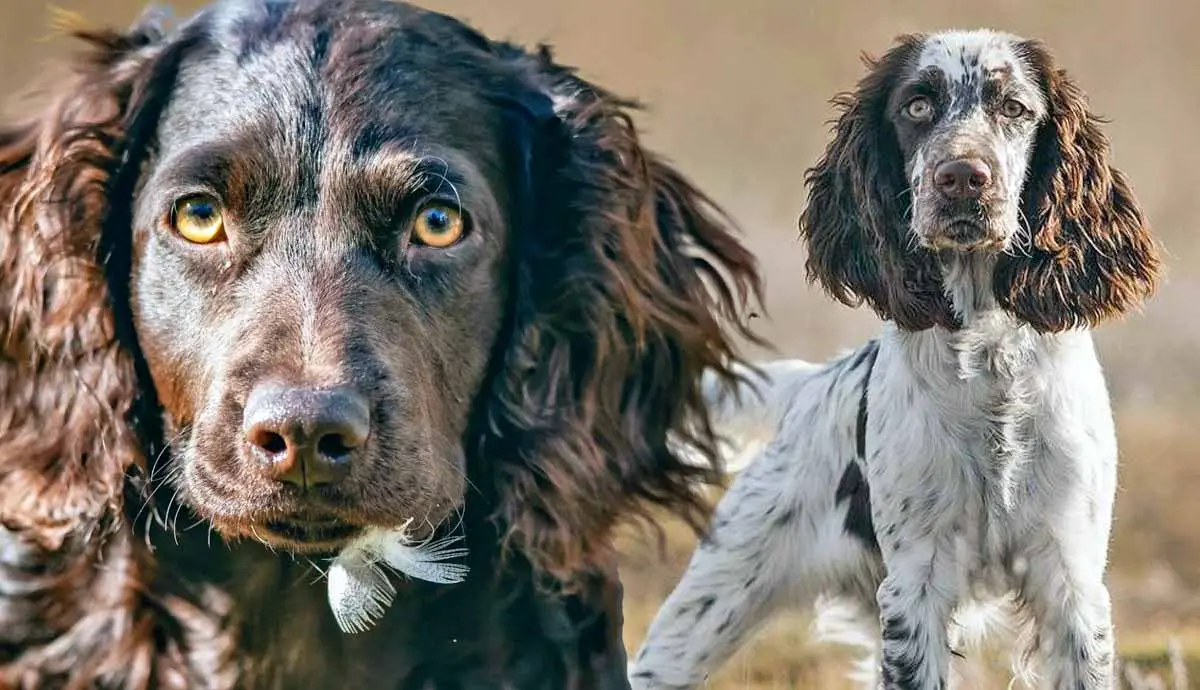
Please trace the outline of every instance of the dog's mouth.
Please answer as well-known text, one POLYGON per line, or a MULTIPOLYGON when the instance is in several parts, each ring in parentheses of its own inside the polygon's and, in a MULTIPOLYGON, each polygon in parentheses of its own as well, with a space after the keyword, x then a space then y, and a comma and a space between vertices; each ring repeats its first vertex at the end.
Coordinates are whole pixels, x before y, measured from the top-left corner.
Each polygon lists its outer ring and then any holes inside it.
POLYGON ((921 237, 921 243, 927 248, 937 251, 975 251, 998 250, 1003 248, 1004 238, 994 230, 993 224, 976 217, 957 216, 942 222, 935 231, 921 237))
POLYGON ((313 554, 331 554, 339 551, 352 540, 363 532, 363 527, 332 516, 297 515, 263 521, 255 532, 260 539, 270 545, 298 553, 313 554))
POLYGON ((444 517, 438 509, 449 504, 418 505, 410 512, 427 516, 414 523, 409 514, 390 514, 370 510, 360 504, 342 501, 340 505, 314 499, 307 501, 280 501, 272 505, 266 502, 255 511, 238 514, 208 514, 205 519, 226 539, 255 541, 277 552, 314 557, 334 556, 349 545, 372 531, 397 529, 401 524, 405 525, 405 535, 416 543, 433 536, 444 517))

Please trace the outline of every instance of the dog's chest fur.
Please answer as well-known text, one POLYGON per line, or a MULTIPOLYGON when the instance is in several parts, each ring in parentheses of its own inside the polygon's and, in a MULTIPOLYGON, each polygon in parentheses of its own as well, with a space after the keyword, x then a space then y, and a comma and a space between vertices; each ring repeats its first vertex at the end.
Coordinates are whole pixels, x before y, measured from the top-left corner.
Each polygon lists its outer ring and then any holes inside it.
POLYGON ((894 333, 891 341, 906 366, 890 367, 882 375, 884 387, 904 389, 899 396, 881 390, 880 401, 910 401, 910 407, 885 416, 894 419, 895 428, 880 435, 884 438, 898 435, 907 455, 895 461, 908 466, 896 481, 909 485, 896 508, 903 513, 919 507, 920 519, 943 525, 952 521, 962 573, 973 585, 1001 591, 1012 585, 1009 576, 1018 561, 1023 536, 1037 526, 1042 505, 1053 499, 1054 481, 1044 481, 1056 470, 1048 465, 1039 431, 1056 413, 1046 397, 1045 373, 1054 366, 1044 338, 1027 329, 1016 328, 998 311, 977 316, 969 327, 953 333, 939 329, 916 333, 894 333))

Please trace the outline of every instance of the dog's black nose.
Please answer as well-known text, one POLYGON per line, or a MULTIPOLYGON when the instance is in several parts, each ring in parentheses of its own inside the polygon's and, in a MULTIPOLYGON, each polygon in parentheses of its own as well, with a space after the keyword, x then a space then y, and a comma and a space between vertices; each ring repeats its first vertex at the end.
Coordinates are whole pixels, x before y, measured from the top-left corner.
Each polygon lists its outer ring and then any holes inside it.
POLYGON ((939 191, 949 199, 966 199, 977 198, 992 184, 991 171, 989 167, 984 161, 974 158, 964 158, 944 162, 936 168, 934 182, 939 191))
POLYGON ((334 484, 346 476, 356 450, 365 444, 370 432, 370 416, 369 405, 363 396, 348 388, 292 388, 265 384, 253 390, 245 406, 243 425, 246 442, 262 462, 261 469, 273 480, 306 488, 334 484))

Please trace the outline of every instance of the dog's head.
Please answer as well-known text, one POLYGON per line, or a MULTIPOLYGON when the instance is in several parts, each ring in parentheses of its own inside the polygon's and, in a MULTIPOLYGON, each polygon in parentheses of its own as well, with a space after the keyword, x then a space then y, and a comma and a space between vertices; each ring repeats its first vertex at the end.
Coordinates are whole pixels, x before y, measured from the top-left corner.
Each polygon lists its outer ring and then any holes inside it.
POLYGON ((992 289, 1000 305, 1039 330, 1053 331, 1094 324, 1136 306, 1152 289, 1159 269, 1156 249, 1141 211, 1123 175, 1109 164, 1109 144, 1081 93, 1040 43, 988 30, 904 36, 882 59, 868 61, 869 71, 855 90, 834 100, 843 111, 826 154, 808 174, 809 204, 800 222, 809 246, 809 272, 837 298, 853 305, 862 300, 903 328, 917 330, 936 325, 954 328, 958 321, 942 281, 943 270, 954 255, 977 253, 996 255, 992 289))
POLYGON ((471 491, 487 501, 508 537, 540 567, 568 576, 603 548, 609 528, 648 500, 699 520, 704 506, 696 482, 718 478, 713 467, 696 467, 677 458, 667 435, 680 434, 712 455, 712 440, 697 386, 706 367, 730 376, 731 340, 721 327, 759 287, 753 258, 731 235, 726 220, 685 178, 640 145, 625 103, 577 76, 543 51, 531 53, 486 38, 451 18, 385 0, 219 3, 166 34, 149 21, 128 33, 82 32, 92 50, 79 64, 80 76, 31 127, 4 134, 3 314, 5 406, 28 405, 0 428, 0 455, 12 459, 40 426, 49 444, 21 470, 35 479, 21 505, 30 509, 70 494, 78 515, 118 499, 121 474, 136 463, 227 537, 249 536, 295 552, 331 552, 367 528, 410 524, 421 533, 453 519, 471 491), (161 422, 162 456, 147 458, 125 419, 138 388, 161 422), (84 397, 103 413, 82 421, 70 408, 84 397), (96 375, 87 388, 65 370, 83 363, 96 375))

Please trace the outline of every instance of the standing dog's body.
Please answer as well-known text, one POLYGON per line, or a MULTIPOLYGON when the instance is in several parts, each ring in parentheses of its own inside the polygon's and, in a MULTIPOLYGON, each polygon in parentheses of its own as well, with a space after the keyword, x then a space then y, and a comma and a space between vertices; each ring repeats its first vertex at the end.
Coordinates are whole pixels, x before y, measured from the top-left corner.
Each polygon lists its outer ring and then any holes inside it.
POLYGON ((778 420, 775 438, 734 483, 681 582, 657 616, 630 674, 636 688, 694 688, 780 606, 840 595, 879 618, 883 687, 931 690, 947 686, 957 607, 1011 592, 1035 627, 1030 649, 1044 660, 1041 676, 1054 689, 1111 688, 1113 644, 1109 597, 1104 582, 1118 452, 1105 381, 1087 328, 1135 306, 1152 289, 1158 270, 1156 247, 1122 174, 1109 166, 1107 141, 1077 90, 1039 44, 982 30, 909 37, 875 64, 856 94, 838 99, 844 111, 825 157, 809 174, 810 202, 800 224, 810 247, 808 269, 838 300, 868 303, 889 321, 880 338, 822 368, 786 360, 763 365, 769 381, 757 392, 744 391, 739 405, 709 397, 728 429, 744 418, 778 420))

